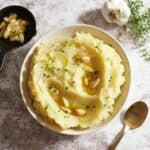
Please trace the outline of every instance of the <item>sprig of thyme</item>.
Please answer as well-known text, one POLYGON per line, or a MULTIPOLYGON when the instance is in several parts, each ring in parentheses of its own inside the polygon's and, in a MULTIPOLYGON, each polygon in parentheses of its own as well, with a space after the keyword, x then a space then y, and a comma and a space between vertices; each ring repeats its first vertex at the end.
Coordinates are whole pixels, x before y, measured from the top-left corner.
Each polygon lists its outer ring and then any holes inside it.
POLYGON ((128 22, 132 29, 134 33, 137 38, 143 38, 148 31, 149 33, 150 27, 150 8, 146 9, 144 7, 142 0, 129 0, 128 3, 131 11, 131 15, 128 22))
POLYGON ((142 57, 144 57, 145 60, 149 60, 150 62, 150 50, 147 50, 149 49, 145 47, 145 43, 149 40, 150 30, 150 8, 146 9, 144 7, 143 1, 141 0, 128 0, 128 4, 131 11, 131 16, 130 14, 129 20, 127 26, 127 28, 131 29, 133 32, 134 36, 136 40, 137 46, 142 57))

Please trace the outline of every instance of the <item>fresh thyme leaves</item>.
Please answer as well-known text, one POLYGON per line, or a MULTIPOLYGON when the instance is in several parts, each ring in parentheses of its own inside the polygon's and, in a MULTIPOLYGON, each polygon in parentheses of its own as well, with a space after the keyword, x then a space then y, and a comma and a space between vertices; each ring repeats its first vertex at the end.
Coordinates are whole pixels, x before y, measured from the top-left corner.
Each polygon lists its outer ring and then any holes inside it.
POLYGON ((69 118, 69 116, 64 116, 64 118, 69 118))
POLYGON ((109 60, 108 56, 106 60, 109 61, 109 60))
POLYGON ((49 105, 48 104, 45 106, 45 110, 47 110, 49 105))
POLYGON ((110 47, 112 47, 112 44, 109 44, 110 47))
POLYGON ((49 75, 45 76, 48 78, 51 76, 49 75))
POLYGON ((98 45, 96 45, 95 48, 98 48, 98 45))
POLYGON ((44 74, 43 72, 43 76, 46 76, 45 72, 44 74))
POLYGON ((144 59, 150 61, 150 50, 147 48, 145 48, 145 43, 149 40, 150 30, 150 8, 144 8, 144 5, 142 0, 128 0, 128 4, 130 8, 131 12, 127 26, 127 28, 132 30, 135 38, 136 39, 136 43, 137 47, 139 50, 142 57, 144 57, 144 59))
POLYGON ((95 109, 97 107, 94 105, 91 106, 95 109))
POLYGON ((91 107, 88 105, 87 104, 86 109, 89 109, 91 107))
POLYGON ((54 63, 56 61, 53 59, 51 59, 52 63, 54 63))
POLYGON ((76 82, 74 81, 70 82, 73 84, 76 82))
POLYGON ((60 68, 56 68, 57 72, 58 71, 62 70, 60 68))
POLYGON ((150 51, 148 49, 144 48, 142 49, 141 47, 140 52, 141 56, 143 56, 145 60, 150 61, 150 51))
POLYGON ((65 87, 65 90, 68 90, 68 87, 65 87))
POLYGON ((105 99, 109 99, 109 96, 105 96, 105 99))
POLYGON ((65 72, 69 71, 69 70, 65 68, 64 70, 65 72))
POLYGON ((108 81, 111 82, 112 81, 112 77, 111 75, 108 81))
POLYGON ((129 24, 131 27, 134 33, 137 38, 143 38, 144 34, 146 34, 150 29, 150 8, 147 9, 147 11, 144 7, 143 2, 142 0, 128 0, 128 3, 131 11, 131 15, 129 19, 129 24))

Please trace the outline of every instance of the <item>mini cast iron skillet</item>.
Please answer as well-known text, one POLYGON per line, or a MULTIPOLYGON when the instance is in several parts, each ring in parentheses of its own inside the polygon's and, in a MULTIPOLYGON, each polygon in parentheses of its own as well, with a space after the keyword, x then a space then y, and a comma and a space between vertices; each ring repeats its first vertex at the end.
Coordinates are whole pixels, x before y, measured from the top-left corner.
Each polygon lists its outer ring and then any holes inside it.
POLYGON ((4 64, 4 60, 5 56, 7 53, 15 48, 19 47, 25 44, 29 41, 30 41, 32 37, 36 34, 36 22, 34 17, 32 13, 27 9, 21 6, 10 6, 6 7, 0 10, 0 22, 2 22, 4 17, 9 16, 11 12, 12 13, 16 13, 18 18, 28 21, 29 24, 26 27, 25 34, 24 32, 24 37, 25 39, 23 43, 16 42, 12 42, 8 40, 1 38, 0 39, 0 72, 2 69, 4 64))

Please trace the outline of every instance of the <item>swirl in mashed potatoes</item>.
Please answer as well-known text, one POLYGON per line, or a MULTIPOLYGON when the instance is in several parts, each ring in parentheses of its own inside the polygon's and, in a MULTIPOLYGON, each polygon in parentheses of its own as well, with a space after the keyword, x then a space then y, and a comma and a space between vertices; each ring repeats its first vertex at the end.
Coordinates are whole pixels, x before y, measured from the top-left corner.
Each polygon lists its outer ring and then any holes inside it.
POLYGON ((99 124, 109 116, 112 112, 115 101, 121 92, 121 87, 125 81, 125 77, 123 76, 124 68, 121 58, 113 48, 102 41, 94 37, 88 33, 77 33, 74 37, 65 39, 58 42, 40 45, 35 49, 30 66, 30 72, 28 80, 28 85, 30 93, 33 99, 33 106, 37 112, 46 117, 50 120, 52 120, 63 129, 76 128, 82 128, 80 129, 89 128, 95 126, 99 124))

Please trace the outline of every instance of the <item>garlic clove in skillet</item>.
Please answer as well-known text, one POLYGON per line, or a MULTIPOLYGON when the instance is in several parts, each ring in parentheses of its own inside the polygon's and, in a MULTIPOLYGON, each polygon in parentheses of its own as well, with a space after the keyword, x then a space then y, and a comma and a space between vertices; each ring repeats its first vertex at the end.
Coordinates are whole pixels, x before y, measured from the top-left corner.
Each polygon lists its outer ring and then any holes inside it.
POLYGON ((102 8, 102 14, 105 20, 110 23, 115 23, 119 25, 122 25, 126 24, 131 13, 131 12, 127 4, 124 0, 109 0, 105 2, 102 8))

